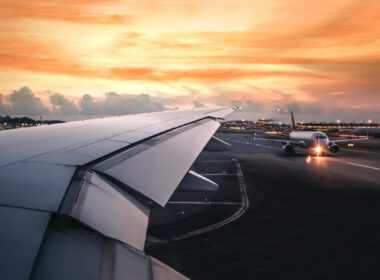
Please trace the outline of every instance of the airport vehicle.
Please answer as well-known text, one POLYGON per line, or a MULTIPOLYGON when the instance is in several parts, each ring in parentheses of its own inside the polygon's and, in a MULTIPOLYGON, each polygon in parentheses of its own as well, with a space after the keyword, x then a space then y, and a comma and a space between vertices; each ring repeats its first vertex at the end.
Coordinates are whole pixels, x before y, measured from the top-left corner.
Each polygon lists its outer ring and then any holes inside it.
POLYGON ((69 279, 77 280, 84 279, 100 280, 109 279, 188 279, 158 260, 145 254, 144 249, 150 212, 156 207, 165 206, 176 188, 209 185, 210 181, 190 169, 195 160, 220 125, 218 120, 234 110, 223 106, 180 111, 172 111, 96 119, 0 132, 0 279, 26 280, 69 279))
POLYGON ((265 139, 261 138, 256 138, 254 135, 254 140, 273 141, 277 141, 282 143, 282 147, 285 152, 291 154, 295 153, 297 147, 308 150, 309 154, 313 154, 319 156, 325 154, 326 152, 335 153, 339 152, 340 148, 337 143, 368 140, 367 138, 353 139, 344 139, 334 140, 330 141, 327 135, 320 131, 298 131, 295 124, 294 115, 292 111, 290 114, 291 116, 292 132, 290 132, 288 140, 265 139))

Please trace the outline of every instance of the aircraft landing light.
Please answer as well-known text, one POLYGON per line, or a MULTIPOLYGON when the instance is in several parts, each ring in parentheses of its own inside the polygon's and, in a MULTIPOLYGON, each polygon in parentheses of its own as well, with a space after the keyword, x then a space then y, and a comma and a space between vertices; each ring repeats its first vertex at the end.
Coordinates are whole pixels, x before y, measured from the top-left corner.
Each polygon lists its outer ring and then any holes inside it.
POLYGON ((317 156, 320 156, 321 152, 323 151, 321 147, 319 146, 318 145, 315 149, 315 150, 317 154, 317 156))

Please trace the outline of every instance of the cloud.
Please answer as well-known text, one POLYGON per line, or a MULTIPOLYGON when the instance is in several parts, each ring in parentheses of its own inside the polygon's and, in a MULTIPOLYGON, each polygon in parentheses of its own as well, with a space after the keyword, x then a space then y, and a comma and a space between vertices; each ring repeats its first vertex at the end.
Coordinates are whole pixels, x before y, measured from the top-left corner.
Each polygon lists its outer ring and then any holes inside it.
POLYGON ((285 113, 292 111, 294 112, 292 113, 299 113, 301 112, 301 108, 299 104, 295 102, 291 103, 290 103, 286 105, 286 110, 283 110, 284 114, 285 113))
POLYGON ((93 97, 90 95, 89 94, 85 94, 79 101, 79 107, 80 105, 82 115, 89 116, 103 115, 104 114, 103 109, 100 103, 94 101, 93 97))
POLYGON ((15 91, 9 96, 10 108, 10 113, 18 115, 36 115, 45 114, 49 112, 49 110, 42 102, 39 97, 35 97, 34 93, 27 87, 22 87, 19 91, 15 91))
POLYGON ((9 107, 4 104, 3 105, 3 101, 2 94, 0 94, 0 116, 3 115, 9 114, 9 107))
POLYGON ((63 94, 59 93, 54 93, 49 96, 50 102, 53 106, 53 112, 57 114, 68 115, 78 115, 80 112, 78 108, 74 103, 73 101, 66 98, 63 94))
POLYGON ((197 100, 195 100, 193 101, 194 107, 195 108, 199 108, 204 107, 204 104, 201 102, 197 100))
MULTIPOLYGON (((245 61, 235 62, 233 57, 227 58, 224 62, 228 66, 211 68, 202 66, 201 64, 194 66, 190 69, 184 69, 180 66, 176 68, 169 69, 156 67, 137 67, 133 66, 121 67, 101 67, 88 64, 80 64, 78 59, 74 59, 70 56, 65 56, 59 55, 61 46, 58 46, 50 42, 42 42, 26 41, 11 39, 6 45, 0 46, 0 68, 25 71, 63 75, 74 77, 115 80, 132 81, 147 81, 155 83, 186 82, 191 82, 196 84, 215 83, 222 83, 233 81, 265 79, 270 78, 289 78, 305 80, 314 79, 326 81, 333 79, 331 75, 332 72, 347 76, 357 76, 359 70, 362 71, 361 76, 369 77, 373 70, 373 60, 367 64, 365 63, 358 68, 349 72, 345 69, 346 64, 341 64, 341 69, 337 68, 317 69, 307 69, 297 70, 291 69, 269 70, 260 69, 256 67, 249 69, 242 67, 231 66, 229 63, 245 64, 252 60, 247 57, 245 61), (57 53, 52 52, 52 49, 58 49, 57 53)), ((267 64, 273 63, 276 64, 277 59, 272 57, 272 60, 268 59, 267 64)), ((210 59, 210 63, 218 63, 218 58, 210 59)), ((194 56, 191 60, 196 61, 203 58, 194 56)), ((377 81, 377 80, 371 77, 372 80, 377 81)), ((260 59, 256 61, 259 63, 260 59)))
POLYGON ((153 99, 149 94, 131 95, 133 94, 119 94, 115 92, 109 92, 104 94, 104 98, 98 98, 96 101, 89 93, 82 96, 78 103, 79 107, 76 106, 73 101, 66 98, 63 94, 57 93, 50 95, 50 101, 53 106, 53 113, 56 113, 64 115, 77 115, 79 114, 85 116, 112 116, 143 113, 161 111, 166 109, 164 103, 153 99))
POLYGON ((114 25, 131 24, 133 20, 133 16, 128 14, 124 14, 106 13, 101 10, 91 9, 92 2, 106 2, 105 4, 109 5, 111 1, 83 1, 75 3, 74 1, 71 3, 59 3, 52 1, 46 1, 44 4, 43 1, 37 1, 33 2, 29 1, 11 0, 13 1, 6 1, 3 4, 4 7, 1 12, 2 15, 12 15, 13 17, 24 18, 38 19, 58 21, 63 21, 81 24, 102 24, 106 25, 110 24, 114 25))
POLYGON ((105 93, 103 98, 94 99, 90 94, 84 94, 76 106, 76 101, 60 93, 49 93, 49 100, 51 109, 43 104, 40 98, 36 97, 29 87, 23 87, 19 90, 14 92, 5 98, 9 104, 3 104, 2 94, 0 94, 0 115, 8 114, 21 115, 28 115, 33 116, 43 114, 47 116, 68 119, 76 119, 80 116, 94 117, 103 116, 111 116, 133 114, 161 111, 168 109, 160 99, 153 98, 148 94, 141 94, 137 95, 129 94, 119 94, 115 92, 105 93))
POLYGON ((277 114, 281 114, 288 115, 292 110, 294 114, 301 114, 305 115, 316 114, 322 114, 326 111, 325 110, 322 105, 323 104, 313 103, 309 103, 289 102, 291 103, 281 104, 275 108, 274 112, 277 114))
POLYGON ((281 70, 277 71, 249 70, 233 68, 221 68, 209 69, 197 68, 185 70, 179 69, 162 70, 151 68, 142 68, 127 67, 123 68, 112 68, 103 74, 111 79, 134 80, 142 80, 167 83, 168 82, 189 81, 201 83, 214 82, 221 82, 237 80, 252 79, 259 79, 271 77, 295 77, 302 78, 300 77, 323 79, 330 79, 330 77, 316 73, 301 71, 281 70))
POLYGON ((247 112, 261 112, 265 110, 265 106, 264 104, 259 102, 245 101, 241 102, 234 101, 230 103, 231 107, 240 107, 242 108, 238 111, 247 112))
MULTIPOLYGON (((309 85, 304 91, 311 95, 324 96, 323 100, 317 99, 313 101, 297 99, 297 95, 288 94, 283 92, 276 92, 277 101, 267 102, 258 97, 271 93, 257 86, 251 86, 252 91, 242 92, 238 90, 234 91, 213 89, 214 95, 209 94, 205 96, 198 93, 179 96, 167 96, 163 93, 153 97, 149 94, 121 94, 114 92, 105 93, 102 97, 95 98, 89 94, 84 94, 78 101, 61 93, 48 94, 50 105, 45 105, 28 87, 24 87, 3 98, 0 93, 0 115, 8 114, 37 116, 43 114, 48 118, 57 118, 67 120, 71 120, 88 117, 112 116, 162 111, 176 106, 182 108, 186 106, 200 107, 205 104, 211 104, 235 107, 239 106, 243 107, 228 118, 257 119, 261 117, 272 118, 282 121, 288 122, 289 116, 289 111, 294 111, 298 120, 331 120, 340 119, 349 121, 370 119, 379 120, 375 117, 380 115, 380 110, 375 106, 367 106, 365 102, 360 100, 359 95, 353 94, 331 95, 331 92, 339 92, 343 90, 338 84, 331 87, 324 87, 320 85, 309 85)), ((374 93, 378 91, 376 87, 368 87, 367 100, 373 97, 373 103, 377 105, 378 97, 374 93)), ((355 86, 350 89, 355 91, 355 86)))
POLYGON ((164 110, 165 108, 164 104, 160 102, 155 101, 151 98, 149 94, 131 95, 126 94, 122 95, 118 94, 114 92, 110 92, 105 94, 105 99, 100 104, 103 109, 105 114, 110 115, 114 115, 133 114, 149 112, 160 111, 164 110))
POLYGON ((99 99, 95 100, 91 95, 87 94, 83 95, 79 101, 80 113, 85 116, 104 116, 102 115, 110 116, 132 114, 144 113, 160 111, 167 109, 163 102, 154 99, 148 94, 133 95, 131 94, 119 94, 115 92, 109 92, 104 94, 104 99, 99 99))
POLYGON ((341 91, 338 91, 334 92, 329 93, 334 96, 343 95, 347 94, 347 92, 341 91))

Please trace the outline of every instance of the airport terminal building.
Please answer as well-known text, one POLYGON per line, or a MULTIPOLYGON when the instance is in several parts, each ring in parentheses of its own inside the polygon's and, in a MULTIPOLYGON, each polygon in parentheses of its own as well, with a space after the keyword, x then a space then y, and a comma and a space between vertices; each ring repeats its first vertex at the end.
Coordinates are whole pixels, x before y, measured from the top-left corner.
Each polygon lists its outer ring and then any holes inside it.
POLYGON ((367 122, 353 123, 355 122, 350 123, 340 122, 341 121, 337 121, 335 122, 311 122, 305 123, 303 122, 297 123, 297 130, 310 131, 336 132, 343 131, 352 131, 356 129, 376 128, 380 128, 380 124, 379 123, 371 122, 372 121, 367 122))

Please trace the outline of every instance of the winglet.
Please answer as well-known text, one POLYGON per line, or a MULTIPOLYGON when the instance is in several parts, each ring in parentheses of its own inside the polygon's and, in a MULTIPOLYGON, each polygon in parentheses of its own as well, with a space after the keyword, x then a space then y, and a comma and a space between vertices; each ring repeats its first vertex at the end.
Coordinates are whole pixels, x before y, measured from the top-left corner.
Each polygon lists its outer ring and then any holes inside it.
POLYGON ((291 113, 291 120, 292 130, 295 131, 296 129, 296 127, 294 117, 293 111, 289 112, 291 113))

